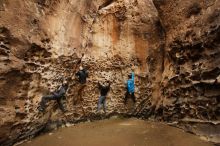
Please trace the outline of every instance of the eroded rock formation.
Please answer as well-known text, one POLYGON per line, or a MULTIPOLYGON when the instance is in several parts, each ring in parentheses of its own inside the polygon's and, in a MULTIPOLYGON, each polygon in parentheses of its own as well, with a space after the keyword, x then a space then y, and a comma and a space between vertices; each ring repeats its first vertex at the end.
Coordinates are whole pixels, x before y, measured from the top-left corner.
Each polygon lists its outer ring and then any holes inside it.
POLYGON ((198 1, 149 0, 45 0, 22 1, 16 0, 0 0, 0 7, 0 88, 0 118, 0 144, 9 145, 15 142, 35 135, 43 129, 47 123, 61 125, 66 122, 73 122, 96 117, 97 100, 99 93, 96 87, 98 81, 102 82, 106 79, 113 81, 108 100, 108 114, 130 114, 134 116, 146 118, 154 118, 166 121, 178 121, 190 119, 195 119, 207 122, 208 120, 219 121, 219 76, 220 72, 219 65, 219 24, 220 14, 219 7, 220 3, 218 0, 198 1), (70 85, 65 104, 68 112, 64 114, 58 109, 55 102, 49 102, 46 114, 40 114, 37 109, 42 96, 54 90, 60 85, 63 78, 69 81, 70 85), (136 79, 135 77, 137 102, 133 110, 123 104, 125 89, 124 83, 133 65, 135 66, 136 79), (73 76, 78 69, 78 63, 83 53, 82 65, 89 70, 89 79, 83 96, 84 100, 73 104, 76 98, 77 82, 73 76))
POLYGON ((219 123, 220 113, 220 101, 219 97, 220 93, 219 91, 220 83, 219 76, 220 78, 219 65, 220 61, 219 58, 220 42, 219 38, 220 32, 220 10, 219 12, 220 5, 220 1, 216 0, 211 0, 207 1, 203 0, 183 1, 175 1, 171 0, 167 1, 162 1, 156 0, 154 2, 158 10, 161 21, 166 34, 166 45, 165 49, 166 55, 164 62, 164 66, 163 77, 161 81, 161 87, 163 98, 163 103, 160 110, 164 120, 179 121, 183 121, 184 124, 188 122, 196 128, 190 128, 190 131, 196 131, 201 134, 210 136, 213 141, 219 141, 219 123))

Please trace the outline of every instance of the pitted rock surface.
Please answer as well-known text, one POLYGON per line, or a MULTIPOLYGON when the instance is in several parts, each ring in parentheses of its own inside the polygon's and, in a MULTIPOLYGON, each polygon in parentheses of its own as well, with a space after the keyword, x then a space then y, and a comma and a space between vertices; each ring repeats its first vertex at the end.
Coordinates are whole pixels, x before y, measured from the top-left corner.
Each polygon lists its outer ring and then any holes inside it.
MULTIPOLYGON (((158 0, 78 0, 36 0, 30 1, 8 0, 0 0, 0 7, 0 116, 0 145, 10 145, 16 142, 36 135, 43 130, 56 128, 66 123, 100 118, 100 115, 96 112, 99 93, 96 82, 112 81, 111 90, 107 98, 107 117, 116 114, 126 115, 178 123, 178 125, 203 136, 213 137, 217 136, 215 129, 219 129, 220 107, 219 103, 220 71, 219 63, 220 13, 219 8, 220 4, 219 0, 204 0, 180 1, 168 0, 164 1, 158 0), (39 113, 37 109, 42 96, 50 93, 59 87, 63 79, 68 80, 70 85, 67 95, 67 99, 64 104, 68 112, 63 114, 59 109, 55 102, 48 102, 48 106, 45 114, 39 113), (132 67, 135 71, 135 79, 137 103, 132 107, 123 104, 126 77, 131 71, 132 67), (81 65, 88 69, 89 77, 82 100, 74 104, 78 88, 75 73, 79 68, 78 61, 82 59, 81 65), (204 129, 204 124, 218 127, 207 133, 204 129), (186 125, 196 125, 200 128, 194 129, 190 128, 186 125)), ((208 139, 215 142, 215 139, 208 139)))

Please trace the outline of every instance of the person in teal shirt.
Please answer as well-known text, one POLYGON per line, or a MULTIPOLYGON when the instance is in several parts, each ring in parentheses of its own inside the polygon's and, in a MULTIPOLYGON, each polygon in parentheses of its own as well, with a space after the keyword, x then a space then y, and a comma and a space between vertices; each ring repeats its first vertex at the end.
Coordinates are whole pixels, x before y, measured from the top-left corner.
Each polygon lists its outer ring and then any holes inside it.
POLYGON ((135 76, 133 71, 132 73, 128 75, 129 80, 128 78, 126 86, 128 86, 126 88, 127 90, 125 96, 125 100, 124 102, 126 105, 127 101, 127 100, 130 96, 134 103, 136 102, 135 95, 134 96, 135 89, 134 76, 135 76))

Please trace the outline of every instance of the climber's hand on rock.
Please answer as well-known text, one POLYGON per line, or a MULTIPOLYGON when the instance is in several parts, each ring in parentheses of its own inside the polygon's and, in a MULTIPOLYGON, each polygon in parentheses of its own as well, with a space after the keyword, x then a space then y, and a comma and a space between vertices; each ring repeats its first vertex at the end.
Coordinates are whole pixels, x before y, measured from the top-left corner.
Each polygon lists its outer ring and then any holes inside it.
POLYGON ((71 79, 74 80, 77 78, 74 76, 72 76, 71 79))

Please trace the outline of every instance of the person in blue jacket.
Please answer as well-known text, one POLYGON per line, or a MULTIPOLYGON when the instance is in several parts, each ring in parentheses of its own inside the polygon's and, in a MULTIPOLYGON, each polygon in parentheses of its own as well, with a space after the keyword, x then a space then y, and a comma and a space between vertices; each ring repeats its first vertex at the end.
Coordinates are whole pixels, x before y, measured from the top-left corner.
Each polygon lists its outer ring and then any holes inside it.
POLYGON ((132 73, 128 75, 129 80, 128 78, 127 82, 126 87, 127 90, 125 94, 125 98, 124 103, 126 104, 127 103, 127 99, 130 97, 133 101, 135 104, 136 101, 134 93, 135 91, 134 75, 134 72, 132 72, 132 73))

